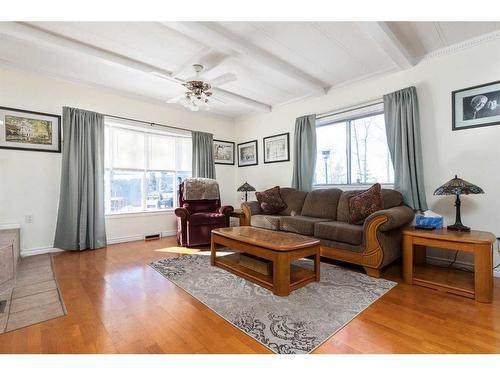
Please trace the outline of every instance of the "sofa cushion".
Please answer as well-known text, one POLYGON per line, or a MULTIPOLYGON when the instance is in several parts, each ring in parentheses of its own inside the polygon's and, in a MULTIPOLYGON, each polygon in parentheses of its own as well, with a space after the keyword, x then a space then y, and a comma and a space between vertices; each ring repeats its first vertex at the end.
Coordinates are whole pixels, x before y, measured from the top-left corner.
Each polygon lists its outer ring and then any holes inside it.
POLYGON ((315 224, 314 236, 317 238, 330 240, 340 242, 347 243, 353 245, 361 245, 363 241, 363 235, 364 233, 362 225, 356 225, 338 221, 334 221, 330 222, 323 222, 315 224))
POLYGON ((314 190, 308 193, 305 199, 301 213, 302 216, 307 216, 321 218, 327 218, 332 220, 336 220, 337 214, 337 208, 340 197, 342 193, 341 189, 332 188, 330 189, 320 189, 314 190))
POLYGON ((207 225, 225 223, 226 217, 227 216, 222 213, 214 213, 207 212, 203 213, 197 213, 190 215, 187 219, 187 220, 189 224, 194 226, 199 225, 207 225))
POLYGON ((263 213, 268 214, 275 214, 285 209, 287 206, 281 197, 279 185, 275 187, 261 192, 254 193, 259 203, 263 213))
MULTIPOLYGON (((337 216, 336 220, 344 222, 349 222, 349 198, 364 191, 365 190, 349 190, 347 191, 343 191, 339 200, 337 212, 337 216)), ((402 194, 396 190, 390 189, 381 189, 382 201, 382 208, 386 209, 402 205, 403 201, 402 194)))
POLYGON ((315 224, 320 222, 324 222, 325 220, 324 218, 320 218, 301 216, 283 216, 280 221, 280 230, 284 231, 296 233, 304 235, 314 235, 314 228, 315 224))
POLYGON ((273 230, 279 230, 280 226, 280 221, 282 217, 283 216, 275 215, 264 215, 258 214, 260 215, 252 215, 251 218, 251 226, 261 228, 273 230))
POLYGON ((349 224, 363 224, 366 218, 372 214, 378 211, 382 210, 382 203, 381 188, 380 184, 377 183, 365 191, 350 197, 349 200, 349 224))
POLYGON ((285 215, 290 216, 300 215, 303 207, 304 201, 308 193, 303 191, 298 190, 293 188, 280 188, 280 194, 283 200, 286 204, 287 208, 280 212, 281 215, 285 215))

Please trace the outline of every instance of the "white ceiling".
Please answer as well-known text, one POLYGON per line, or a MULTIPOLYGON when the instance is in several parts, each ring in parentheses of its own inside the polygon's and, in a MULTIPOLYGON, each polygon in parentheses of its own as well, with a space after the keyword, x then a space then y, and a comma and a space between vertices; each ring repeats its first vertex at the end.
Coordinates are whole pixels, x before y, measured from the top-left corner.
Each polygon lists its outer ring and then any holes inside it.
POLYGON ((219 23, 193 22, 168 23, 138 22, 48 22, 24 23, 2 22, 0 26, 0 61, 65 79, 105 87, 173 106, 178 104, 166 104, 167 100, 183 93, 183 87, 171 79, 172 75, 183 80, 192 74, 192 63, 201 63, 207 68, 204 78, 211 79, 226 73, 234 73, 238 79, 221 85, 213 94, 226 103, 213 102, 213 112, 232 117, 236 117, 254 111, 270 111, 275 106, 312 95, 323 95, 333 86, 386 72, 412 67, 428 54, 468 39, 500 30, 500 22, 223 22, 219 23))

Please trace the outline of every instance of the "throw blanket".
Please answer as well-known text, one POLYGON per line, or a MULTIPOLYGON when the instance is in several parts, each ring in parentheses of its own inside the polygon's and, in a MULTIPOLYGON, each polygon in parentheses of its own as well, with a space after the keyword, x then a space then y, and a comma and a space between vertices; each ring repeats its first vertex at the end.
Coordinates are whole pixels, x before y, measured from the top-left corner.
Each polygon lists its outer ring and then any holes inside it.
POLYGON ((217 181, 213 179, 205 178, 186 178, 184 181, 184 200, 214 200, 219 199, 219 189, 217 181))

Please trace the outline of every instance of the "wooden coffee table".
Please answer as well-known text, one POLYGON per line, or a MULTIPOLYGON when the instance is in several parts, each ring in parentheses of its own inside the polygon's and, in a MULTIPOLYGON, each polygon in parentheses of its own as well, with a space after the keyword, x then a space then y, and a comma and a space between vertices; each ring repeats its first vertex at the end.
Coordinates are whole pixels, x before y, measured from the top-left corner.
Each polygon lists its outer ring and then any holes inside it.
POLYGON ((270 290, 277 296, 287 296, 292 291, 314 281, 320 282, 320 251, 319 240, 297 234, 273 231, 254 227, 237 227, 223 228, 212 230, 211 245, 211 265, 222 268, 270 290), (249 254, 273 262, 273 275, 265 275, 238 264, 239 253, 222 256, 217 256, 217 245, 228 247, 233 251, 249 254), (303 257, 314 257, 314 270, 307 269, 290 263, 303 257))

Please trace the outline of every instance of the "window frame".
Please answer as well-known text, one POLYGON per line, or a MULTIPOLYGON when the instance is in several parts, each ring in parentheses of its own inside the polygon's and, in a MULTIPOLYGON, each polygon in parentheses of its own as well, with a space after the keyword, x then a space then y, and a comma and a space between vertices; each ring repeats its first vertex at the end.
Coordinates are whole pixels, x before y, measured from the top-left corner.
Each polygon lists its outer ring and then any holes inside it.
MULTIPOLYGON (((337 124, 345 124, 346 132, 346 149, 347 171, 346 170, 347 178, 347 182, 342 184, 333 183, 313 184, 313 189, 327 188, 332 186, 348 190, 369 187, 373 185, 373 183, 356 183, 351 181, 352 177, 352 160, 351 156, 352 148, 352 136, 351 125, 354 121, 369 117, 372 117, 384 114, 384 109, 372 111, 350 116, 347 114, 346 116, 339 119, 332 120, 331 122, 324 122, 319 125, 317 119, 315 129, 328 126, 334 126, 337 124)), ((378 182, 383 188, 394 188, 394 182, 378 182)), ((352 111, 355 111, 360 108, 353 108, 352 111)))
MULTIPOLYGON (((109 152, 108 159, 109 163, 108 167, 104 166, 104 170, 105 176, 108 171, 110 180, 112 171, 131 172, 142 172, 142 181, 141 208, 140 210, 124 212, 111 212, 111 203, 105 200, 105 217, 112 217, 159 214, 173 212, 178 205, 178 197, 176 183, 178 175, 186 174, 191 175, 192 171, 177 169, 157 169, 159 168, 150 169, 151 136, 161 136, 175 138, 175 168, 180 167, 180 161, 179 154, 181 151, 181 144, 180 139, 191 139, 190 135, 177 134, 157 129, 150 129, 141 125, 136 126, 130 125, 131 121, 121 124, 117 121, 113 119, 107 122, 105 116, 104 127, 109 129, 109 136, 107 140, 109 152), (113 133, 112 133, 114 127, 124 131, 144 134, 144 168, 135 168, 113 167, 114 155, 113 144, 114 146, 113 133), (147 209, 148 172, 160 172, 173 174, 174 183, 173 194, 172 208, 147 209)), ((111 179, 109 182, 109 195, 106 189, 106 182, 105 185, 105 196, 111 198, 111 179)))

